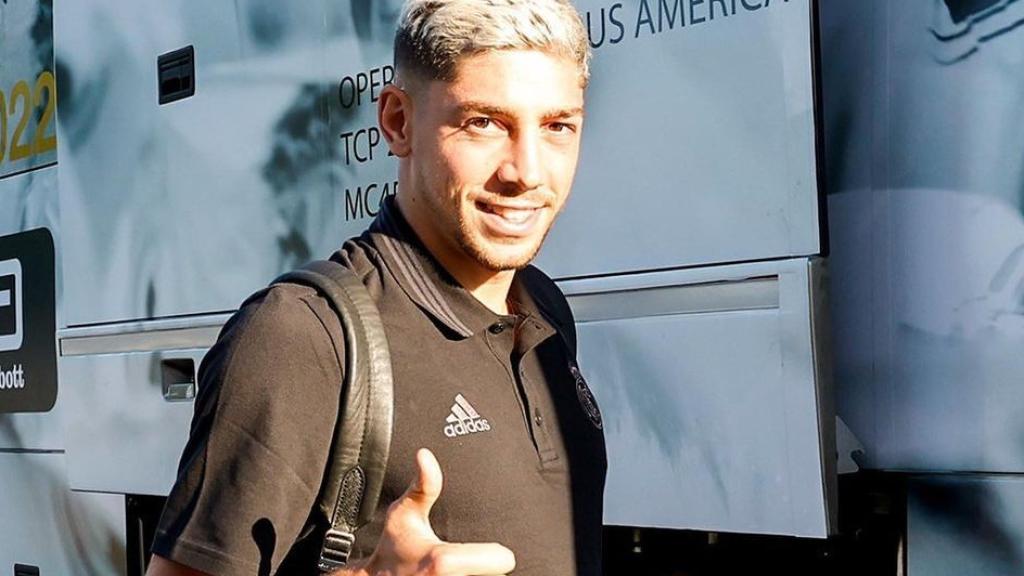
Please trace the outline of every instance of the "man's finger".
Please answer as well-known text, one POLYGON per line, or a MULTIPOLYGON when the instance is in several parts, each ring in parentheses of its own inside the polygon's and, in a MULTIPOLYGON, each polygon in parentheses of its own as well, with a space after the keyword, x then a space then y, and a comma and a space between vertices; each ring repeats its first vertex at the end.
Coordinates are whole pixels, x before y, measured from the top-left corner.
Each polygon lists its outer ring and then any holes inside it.
POLYGON ((421 510, 425 516, 429 516, 430 509, 441 493, 443 482, 443 478, 440 465, 430 450, 423 448, 416 453, 417 469, 417 475, 403 496, 402 500, 411 502, 421 510))
POLYGON ((438 574, 445 575, 501 576, 513 571, 516 564, 514 553, 506 547, 496 543, 447 543, 437 546, 432 554, 431 560, 434 569, 438 574))

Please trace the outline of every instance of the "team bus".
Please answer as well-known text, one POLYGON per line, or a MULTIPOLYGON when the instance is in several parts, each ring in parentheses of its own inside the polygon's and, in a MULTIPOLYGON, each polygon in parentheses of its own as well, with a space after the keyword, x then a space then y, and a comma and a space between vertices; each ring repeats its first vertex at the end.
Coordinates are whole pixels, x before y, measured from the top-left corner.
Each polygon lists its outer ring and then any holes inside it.
MULTIPOLYGON (((1024 3, 1013 0, 578 0, 594 51, 586 128, 575 190, 538 261, 565 291, 578 322, 580 364, 601 406, 610 460, 606 499, 606 574, 720 574, 758 567, 829 574, 1017 574, 1024 563, 1024 386, 1024 228, 1020 114, 1024 88, 1015 71, 1024 53, 1024 3)), ((0 573, 142 575, 153 530, 188 434, 198 366, 226 319, 247 295, 287 270, 328 254, 371 222, 384 198, 397 193, 396 166, 374 122, 377 95, 394 77, 390 47, 398 0, 347 0, 202 2, 191 0, 2 0, 0 18, 0 573)))

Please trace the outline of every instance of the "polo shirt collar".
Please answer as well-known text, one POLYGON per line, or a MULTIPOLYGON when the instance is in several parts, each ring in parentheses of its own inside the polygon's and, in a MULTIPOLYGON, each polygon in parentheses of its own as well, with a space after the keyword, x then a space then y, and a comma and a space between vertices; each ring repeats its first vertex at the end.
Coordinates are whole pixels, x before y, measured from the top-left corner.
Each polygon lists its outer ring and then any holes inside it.
MULTIPOLYGON (((408 297, 438 322, 460 338, 467 338, 491 326, 503 318, 489 309, 454 279, 429 252, 405 219, 393 198, 387 198, 369 229, 370 236, 382 259, 408 297)), ((517 312, 528 317, 542 318, 534 300, 528 297, 529 290, 524 286, 522 274, 516 272, 511 293, 519 308, 517 312)))
POLYGON ((528 288, 527 275, 524 269, 516 272, 511 288, 509 297, 517 314, 521 316, 521 327, 516 343, 516 352, 521 355, 549 337, 562 331, 554 327, 559 325, 553 312, 545 307, 531 292, 528 288))

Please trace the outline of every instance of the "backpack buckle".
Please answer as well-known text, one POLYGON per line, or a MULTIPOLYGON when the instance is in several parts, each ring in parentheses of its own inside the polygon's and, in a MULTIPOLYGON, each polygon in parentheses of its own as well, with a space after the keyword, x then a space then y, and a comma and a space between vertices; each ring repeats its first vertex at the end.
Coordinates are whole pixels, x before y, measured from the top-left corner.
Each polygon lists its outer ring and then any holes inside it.
POLYGON ((318 567, 321 572, 328 572, 340 569, 346 565, 354 543, 355 536, 348 532, 337 530, 332 528, 328 530, 325 536, 323 545, 318 563, 318 567))

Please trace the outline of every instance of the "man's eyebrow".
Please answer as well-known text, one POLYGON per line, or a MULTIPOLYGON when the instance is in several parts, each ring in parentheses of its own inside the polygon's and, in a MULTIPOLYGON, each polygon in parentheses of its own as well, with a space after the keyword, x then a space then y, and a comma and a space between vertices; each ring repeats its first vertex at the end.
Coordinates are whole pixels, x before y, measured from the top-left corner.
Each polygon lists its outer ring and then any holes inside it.
MULTIPOLYGON (((515 113, 508 109, 488 103, 472 101, 458 103, 457 108, 461 113, 472 112, 477 112, 492 116, 514 117, 515 113)), ((566 118, 583 116, 585 110, 581 107, 571 107, 573 108, 555 109, 547 111, 541 116, 544 118, 566 118)))
POLYGON ((584 109, 581 107, 573 107, 575 108, 560 109, 552 110, 545 114, 545 118, 561 118, 582 117, 584 114, 584 109))
POLYGON ((497 116, 510 116, 513 114, 508 110, 499 106, 488 104, 483 102, 471 101, 457 103, 457 109, 461 112, 477 112, 497 116))

